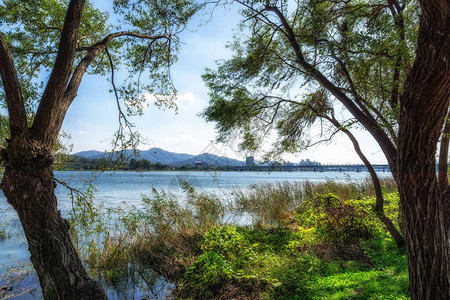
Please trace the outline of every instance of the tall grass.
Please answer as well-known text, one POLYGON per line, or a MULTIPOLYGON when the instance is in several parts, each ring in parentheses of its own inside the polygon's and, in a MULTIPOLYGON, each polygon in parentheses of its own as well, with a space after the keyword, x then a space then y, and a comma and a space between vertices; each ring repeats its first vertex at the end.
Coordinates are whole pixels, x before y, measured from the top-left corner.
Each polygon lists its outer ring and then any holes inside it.
MULTIPOLYGON (((304 201, 315 198, 319 195, 332 194, 338 199, 344 201, 352 199, 359 200, 370 198, 374 198, 374 189, 371 179, 367 178, 363 180, 353 181, 349 180, 341 182, 330 180, 318 183, 314 183, 307 181, 273 183, 269 182, 252 185, 248 190, 236 189, 226 194, 227 201, 232 204, 233 210, 243 213, 246 212, 252 216, 255 224, 262 227, 275 227, 287 225, 291 221, 292 211, 299 207, 304 201)), ((397 191, 396 185, 394 179, 382 179, 383 190, 385 194, 394 193, 397 191)))
POLYGON ((6 239, 7 237, 6 228, 5 230, 4 226, 0 225, 0 241, 6 239))
POLYGON ((227 204, 215 194, 199 193, 186 183, 183 183, 184 199, 178 199, 171 194, 154 189, 152 195, 143 197, 143 203, 142 208, 133 207, 129 209, 110 209, 106 210, 101 207, 95 207, 92 196, 75 199, 71 222, 72 235, 77 250, 87 266, 91 275, 103 281, 107 286, 124 291, 137 284, 146 289, 151 290, 156 283, 162 284, 160 280, 161 276, 167 281, 178 281, 183 274, 185 266, 193 262, 199 250, 199 244, 204 234, 216 226, 225 224, 224 216, 229 209, 227 204), (89 209, 85 209, 88 202, 89 209))
MULTIPOLYGON (((151 196, 143 197, 143 204, 141 208, 108 211, 107 214, 95 211, 90 214, 91 222, 81 222, 81 227, 74 218, 73 234, 80 252, 91 272, 107 284, 114 286, 122 285, 126 291, 130 282, 149 290, 163 277, 167 282, 179 283, 178 295, 184 297, 213 297, 212 288, 234 297, 233 291, 245 289, 250 292, 241 296, 253 298, 261 293, 279 290, 271 288, 272 283, 284 282, 298 286, 299 279, 305 276, 319 275, 331 268, 321 265, 314 256, 323 259, 361 259, 362 268, 366 268, 368 258, 360 248, 360 239, 367 240, 380 232, 382 227, 373 212, 374 194, 370 180, 341 182, 329 181, 321 183, 303 182, 263 183, 252 186, 248 189, 235 189, 221 194, 195 190, 188 183, 183 183, 184 198, 180 199, 167 192, 154 190, 151 196), (244 213, 252 218, 251 226, 247 228, 236 227, 233 222, 239 223, 239 218, 244 213), (297 272, 289 266, 293 263, 303 265, 297 272), (308 273, 306 267, 320 270, 308 273)), ((382 183, 387 200, 386 213, 396 218, 398 214, 398 197, 394 196, 396 192, 395 183, 391 180, 384 179, 382 183)), ((289 294, 287 285, 282 292, 289 294)))
POLYGON ((250 186, 249 190, 235 189, 226 195, 235 212, 248 213, 253 219, 254 224, 263 227, 281 226, 287 222, 292 211, 302 203, 307 198, 311 188, 311 183, 307 182, 296 182, 290 183, 288 182, 274 183, 267 182, 250 186))

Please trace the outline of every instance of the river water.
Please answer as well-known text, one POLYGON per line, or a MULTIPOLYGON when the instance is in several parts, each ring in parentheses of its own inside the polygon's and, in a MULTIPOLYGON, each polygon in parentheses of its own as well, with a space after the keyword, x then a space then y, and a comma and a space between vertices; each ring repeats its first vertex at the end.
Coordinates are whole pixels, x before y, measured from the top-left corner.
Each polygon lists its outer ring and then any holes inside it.
MULTIPOLYGON (((268 172, 207 172, 197 171, 193 172, 167 171, 137 172, 106 172, 100 173, 65 171, 55 172, 55 176, 58 180, 63 181, 73 188, 82 190, 84 185, 92 179, 92 183, 95 188, 95 203, 102 203, 107 208, 113 208, 131 206, 141 206, 142 195, 151 195, 153 189, 167 191, 178 196, 182 196, 181 182, 185 181, 198 190, 212 191, 216 192, 233 188, 240 188, 244 189, 254 184, 266 182, 302 181, 307 180, 313 182, 332 180, 342 181, 349 180, 362 180, 368 176, 368 172, 268 172)), ((4 276, 7 271, 24 263, 29 263, 29 256, 26 243, 16 214, 1 193, 0 198, 0 231, 3 227, 11 238, 0 240, 0 276, 4 276)), ((22 289, 35 286, 33 293, 26 293, 14 299, 40 299, 37 279, 30 275, 20 285, 14 286, 17 295, 22 289)), ((59 208, 63 215, 67 215, 73 206, 69 196, 69 190, 59 183, 56 190, 59 203, 59 208)), ((391 177, 391 173, 379 173, 379 177, 391 177)), ((6 284, 5 280, 0 277, 0 288, 6 284)), ((112 299, 117 298, 112 291, 109 295, 112 299)), ((3 293, 0 289, 0 299, 3 293)))

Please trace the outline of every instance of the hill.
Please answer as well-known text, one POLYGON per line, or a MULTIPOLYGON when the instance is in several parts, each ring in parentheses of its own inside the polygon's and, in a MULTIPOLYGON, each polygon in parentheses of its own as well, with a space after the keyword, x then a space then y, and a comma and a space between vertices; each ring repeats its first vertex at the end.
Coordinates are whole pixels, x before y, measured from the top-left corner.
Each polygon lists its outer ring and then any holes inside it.
POLYGON ((212 154, 206 153, 204 153, 193 157, 186 160, 172 162, 171 165, 178 166, 188 165, 201 164, 221 166, 240 166, 244 165, 244 162, 238 160, 212 154))
MULTIPOLYGON (((201 164, 223 166, 239 166, 244 165, 244 162, 238 160, 212 154, 206 153, 198 155, 171 152, 155 147, 144 151, 139 150, 137 156, 134 155, 133 150, 125 150, 126 154, 131 158, 140 159, 145 159, 154 164, 159 162, 161 164, 177 166, 192 166, 196 163, 203 162, 201 164)), ((77 152, 73 155, 89 159, 97 159, 105 157, 112 154, 93 150, 77 152)))

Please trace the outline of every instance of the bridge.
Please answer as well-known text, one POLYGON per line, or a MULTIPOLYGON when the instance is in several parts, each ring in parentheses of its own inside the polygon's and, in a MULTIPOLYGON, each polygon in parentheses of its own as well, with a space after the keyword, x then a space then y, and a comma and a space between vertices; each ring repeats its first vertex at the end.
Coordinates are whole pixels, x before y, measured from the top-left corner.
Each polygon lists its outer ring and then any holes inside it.
MULTIPOLYGON (((254 165, 240 166, 230 167, 236 171, 250 171, 273 172, 279 171, 296 172, 296 171, 303 172, 307 171, 314 172, 368 172, 366 165, 357 165, 350 164, 348 165, 280 165, 262 166, 254 165)), ((372 164, 373 168, 377 171, 382 172, 390 172, 390 167, 386 164, 372 164)))

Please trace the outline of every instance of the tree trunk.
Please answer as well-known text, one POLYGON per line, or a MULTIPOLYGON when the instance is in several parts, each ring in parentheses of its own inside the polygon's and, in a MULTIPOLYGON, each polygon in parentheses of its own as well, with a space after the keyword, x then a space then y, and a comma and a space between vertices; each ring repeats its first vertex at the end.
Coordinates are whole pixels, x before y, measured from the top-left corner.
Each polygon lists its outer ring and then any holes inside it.
POLYGON ((450 200, 447 193, 443 193, 439 187, 436 174, 436 159, 437 145, 448 109, 450 94, 450 18, 450 2, 446 0, 420 1, 422 12, 419 30, 415 61, 406 81, 400 103, 399 132, 397 162, 390 165, 394 167, 393 173, 398 184, 406 231, 406 241, 411 295, 412 299, 450 299, 450 258, 448 236, 449 232, 448 213, 445 208, 450 200))
POLYGON ((449 267, 448 222, 444 222, 444 202, 450 201, 448 197, 442 197, 436 179, 434 165, 426 172, 402 172, 399 175, 399 186, 406 231, 406 241, 411 294, 412 299, 450 299, 449 286, 449 267))
POLYGON ((439 156, 438 173, 439 185, 441 192, 445 191, 448 185, 448 156, 449 152, 450 130, 450 112, 449 110, 445 123, 443 131, 441 136, 441 140, 439 156))
POLYGON ((3 176, 1 187, 8 201, 17 212, 23 227, 28 243, 29 250, 31 255, 30 259, 39 278, 44 299, 106 299, 105 293, 99 283, 90 279, 85 270, 70 239, 68 222, 62 218, 57 208, 57 200, 54 192, 55 184, 53 172, 51 167, 52 159, 50 153, 35 153, 35 147, 15 147, 10 145, 1 155, 6 168, 3 176))

